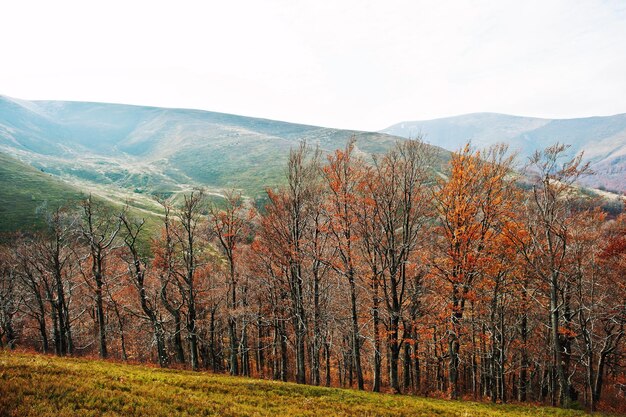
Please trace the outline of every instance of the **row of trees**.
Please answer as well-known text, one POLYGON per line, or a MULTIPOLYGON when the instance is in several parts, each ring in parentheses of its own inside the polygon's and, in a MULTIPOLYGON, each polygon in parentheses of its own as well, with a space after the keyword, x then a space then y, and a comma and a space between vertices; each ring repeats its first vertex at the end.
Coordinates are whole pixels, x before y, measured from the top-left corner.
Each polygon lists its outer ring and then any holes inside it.
POLYGON ((393 149, 366 162, 359 157, 354 141, 326 157, 304 144, 290 153, 284 187, 267 191, 266 205, 258 209, 234 192, 211 204, 200 190, 184 195, 178 205, 161 199, 162 214, 156 234, 126 210, 116 214, 90 197, 77 209, 69 208, 48 212, 47 232, 13 237, 0 250, 0 341, 10 347, 20 344, 63 355, 98 353, 102 357, 158 362, 162 366, 180 366, 313 384, 352 386, 362 389, 509 401, 536 401, 569 406, 576 400, 594 409, 602 398, 608 406, 624 400, 626 378, 623 353, 626 318, 626 216, 611 217, 579 196, 572 184, 587 171, 579 156, 564 161, 566 146, 556 145, 533 155, 524 181, 513 174, 513 159, 504 145, 477 152, 468 145, 453 155, 445 175, 438 173, 433 149, 418 140, 400 142, 393 149))

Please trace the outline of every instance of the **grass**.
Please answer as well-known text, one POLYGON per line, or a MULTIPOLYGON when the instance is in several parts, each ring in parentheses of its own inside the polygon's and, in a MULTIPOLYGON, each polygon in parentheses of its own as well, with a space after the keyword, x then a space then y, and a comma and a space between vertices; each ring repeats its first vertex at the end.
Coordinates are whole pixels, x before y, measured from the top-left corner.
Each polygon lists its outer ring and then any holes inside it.
POLYGON ((24 229, 39 229, 45 225, 43 216, 37 214, 37 208, 45 204, 52 208, 68 203, 77 202, 85 196, 80 190, 68 185, 48 174, 42 172, 4 154, 0 153, 0 232, 6 232, 24 229))
POLYGON ((73 358, 59 358, 34 354, 0 351, 0 416, 274 416, 486 416, 578 416, 584 412, 543 407, 489 404, 431 399, 409 396, 370 393, 351 390, 316 387, 254 379, 176 370, 164 370, 142 366, 73 358))
MULTIPOLYGON (((108 188, 82 187, 69 184, 48 173, 43 172, 5 154, 0 153, 0 234, 20 231, 45 230, 45 216, 38 212, 41 207, 50 210, 60 206, 66 206, 78 209, 80 201, 86 198, 89 193, 93 192, 99 203, 107 206, 115 212, 121 212, 127 194, 115 194, 107 195, 108 188)), ((130 206, 130 216, 146 219, 145 233, 140 236, 140 244, 146 247, 149 243, 150 237, 154 235, 159 231, 161 226, 156 203, 148 204, 151 200, 147 197, 140 196, 129 202, 130 206)))

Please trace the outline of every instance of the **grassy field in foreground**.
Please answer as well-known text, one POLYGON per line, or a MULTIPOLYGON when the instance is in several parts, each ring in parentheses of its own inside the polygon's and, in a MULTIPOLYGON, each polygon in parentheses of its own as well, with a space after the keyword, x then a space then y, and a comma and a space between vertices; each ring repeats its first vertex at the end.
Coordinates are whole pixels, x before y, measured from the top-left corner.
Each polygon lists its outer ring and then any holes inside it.
POLYGON ((333 389, 185 371, 167 370, 93 360, 60 358, 31 354, 0 351, 0 416, 246 416, 415 416, 569 416, 584 415, 579 411, 569 411, 545 407, 498 405, 429 399, 407 396, 368 393, 342 389, 333 389))

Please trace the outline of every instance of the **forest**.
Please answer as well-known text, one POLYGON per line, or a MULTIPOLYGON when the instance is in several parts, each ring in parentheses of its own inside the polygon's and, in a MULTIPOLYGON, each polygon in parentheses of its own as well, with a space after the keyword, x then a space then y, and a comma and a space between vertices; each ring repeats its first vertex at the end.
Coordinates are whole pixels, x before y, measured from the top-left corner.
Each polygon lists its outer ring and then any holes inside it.
POLYGON ((439 173, 434 150, 419 139, 399 142, 392 150, 365 160, 354 143, 327 155, 306 143, 291 151, 282 186, 268 189, 261 205, 233 190, 219 200, 199 188, 175 200, 157 197, 162 209, 156 234, 125 207, 117 210, 92 197, 84 199, 79 206, 42 209, 47 229, 4 236, 0 249, 0 347, 32 349, 58 355, 95 357, 317 385, 481 401, 542 403, 565 407, 624 411, 626 391, 625 345, 626 319, 626 213, 604 211, 600 202, 581 192, 575 183, 590 171, 580 155, 570 156, 566 145, 558 144, 536 152, 518 173, 515 159, 504 144, 478 151, 469 145, 452 154, 446 171, 439 173))

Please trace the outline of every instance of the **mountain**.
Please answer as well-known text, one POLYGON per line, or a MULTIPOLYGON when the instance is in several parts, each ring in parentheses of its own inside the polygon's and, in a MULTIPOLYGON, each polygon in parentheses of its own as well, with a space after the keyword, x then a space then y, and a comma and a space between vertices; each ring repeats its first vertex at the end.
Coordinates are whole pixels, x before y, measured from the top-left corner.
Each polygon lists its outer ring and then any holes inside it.
POLYGON ((453 117, 422 121, 409 121, 396 124, 381 131, 382 132, 407 138, 423 134, 427 142, 451 151, 457 150, 469 140, 477 147, 482 148, 501 141, 509 144, 511 149, 519 152, 519 160, 521 164, 535 151, 559 142, 571 145, 569 152, 572 156, 582 151, 586 161, 589 161, 596 174, 582 180, 584 184, 595 187, 600 187, 626 193, 626 113, 612 116, 568 119, 548 119, 523 117, 492 113, 476 113, 453 117))
MULTIPOLYGON (((18 231, 37 230, 45 228, 45 217, 39 214, 40 210, 51 210, 64 206, 78 206, 79 202, 87 197, 88 193, 93 191, 88 187, 80 187, 62 180, 51 174, 44 172, 0 152, 0 242, 4 238, 3 233, 18 231)), ((146 221, 146 230, 153 232, 159 229, 159 220, 155 213, 158 205, 151 201, 147 204, 125 198, 121 195, 115 196, 96 192, 96 200, 114 212, 120 212, 128 200, 130 216, 143 217, 146 221)), ((142 240, 141 244, 147 243, 142 240)))
POLYGON ((311 126, 204 111, 96 103, 51 101, 26 101, 0 96, 0 150, 47 172, 67 178, 128 188, 138 193, 159 191, 169 193, 200 186, 208 186, 218 190, 227 187, 239 188, 250 194, 258 194, 267 186, 274 186, 281 180, 289 150, 302 139, 328 152, 343 146, 350 137, 356 136, 359 150, 367 154, 384 151, 401 138, 381 133, 352 131, 311 126))
MULTIPOLYGON (((357 138, 357 149, 362 155, 384 152, 402 138, 383 133, 342 130, 197 110, 177 109, 99 103, 54 101, 29 101, 0 96, 0 151, 34 168, 40 173, 51 174, 77 189, 114 202, 129 201, 133 207, 151 212, 157 211, 152 194, 174 195, 200 186, 218 195, 226 188, 237 188, 250 197, 261 196, 265 188, 278 185, 283 181, 289 150, 304 140, 327 153, 343 147, 351 137, 357 138)), ((448 152, 438 149, 443 163, 448 152)), ((0 187, 7 187, 3 180, 0 187)))
MULTIPOLYGON (((626 115, 603 118, 560 120, 535 119, 494 114, 478 114, 421 122, 408 122, 390 127, 383 132, 367 132, 335 129, 197 110, 178 109, 98 103, 57 101, 29 101, 0 96, 0 201, 5 203, 0 230, 37 223, 35 208, 45 202, 73 201, 88 193, 112 204, 118 205, 128 202, 132 209, 149 215, 160 211, 153 198, 154 194, 170 196, 199 187, 205 188, 210 194, 221 195, 226 188, 237 188, 252 199, 261 196, 265 187, 274 187, 283 181, 289 150, 304 140, 327 153, 343 147, 351 137, 357 138, 357 151, 365 156, 386 151, 399 140, 424 132, 427 141, 451 150, 458 149, 468 138, 481 147, 504 139, 524 155, 559 140, 573 145, 572 152, 584 150, 600 174, 587 183, 621 191, 626 189, 624 178, 626 162, 626 115)), ((449 152, 436 147, 441 166, 449 159, 449 152)))

